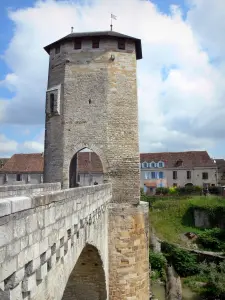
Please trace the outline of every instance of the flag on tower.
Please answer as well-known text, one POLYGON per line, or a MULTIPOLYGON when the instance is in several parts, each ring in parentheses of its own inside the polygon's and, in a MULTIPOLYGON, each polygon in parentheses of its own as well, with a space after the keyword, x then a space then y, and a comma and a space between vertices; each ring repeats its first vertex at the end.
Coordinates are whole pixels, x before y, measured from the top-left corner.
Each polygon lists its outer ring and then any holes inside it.
POLYGON ((115 20, 117 20, 117 17, 115 15, 111 14, 111 18, 115 20))

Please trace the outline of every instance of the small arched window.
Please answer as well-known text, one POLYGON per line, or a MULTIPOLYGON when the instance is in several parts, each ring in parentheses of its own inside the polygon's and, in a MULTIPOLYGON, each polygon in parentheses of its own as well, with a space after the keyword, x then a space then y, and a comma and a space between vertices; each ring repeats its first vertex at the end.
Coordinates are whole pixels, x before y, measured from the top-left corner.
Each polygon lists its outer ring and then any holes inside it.
POLYGON ((60 52, 60 45, 58 45, 55 49, 55 54, 59 54, 60 52))
POLYGON ((82 45, 82 43, 81 39, 76 39, 74 42, 74 49, 76 50, 81 49, 82 45))
POLYGON ((92 48, 99 48, 100 39, 98 38, 94 38, 92 41, 92 48))
POLYGON ((52 92, 50 95, 50 112, 53 113, 54 111, 54 95, 52 92))
POLYGON ((123 50, 125 50, 125 40, 123 39, 119 39, 118 42, 118 49, 123 50))

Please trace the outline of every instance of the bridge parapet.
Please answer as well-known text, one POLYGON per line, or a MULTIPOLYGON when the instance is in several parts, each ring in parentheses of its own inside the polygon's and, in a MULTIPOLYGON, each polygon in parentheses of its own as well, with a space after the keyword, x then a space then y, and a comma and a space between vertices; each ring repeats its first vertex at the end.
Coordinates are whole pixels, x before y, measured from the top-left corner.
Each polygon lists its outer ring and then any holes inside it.
POLYGON ((8 185, 0 186, 0 199, 3 198, 17 196, 22 196, 26 195, 27 196, 32 195, 39 194, 43 192, 57 191, 61 189, 61 183, 43 183, 41 184, 30 184, 12 185, 8 185))
MULTIPOLYGON (((99 248, 104 249, 104 245, 100 245, 101 241, 101 232, 98 238, 94 237, 92 225, 100 219, 104 213, 107 205, 110 201, 112 196, 111 184, 104 184, 95 186, 56 191, 45 193, 39 195, 5 198, 0 200, 0 299, 29 299, 33 299, 39 292, 40 296, 34 299, 45 299, 46 295, 40 294, 47 292, 54 299, 61 299, 68 277, 73 267, 74 259, 73 261, 71 252, 77 258, 87 242, 98 244, 99 248), (46 288, 47 281, 51 280, 51 287, 54 276, 50 274, 57 273, 53 270, 60 265, 64 265, 63 274, 61 283, 57 281, 57 286, 53 292, 53 288, 46 288), (66 265, 67 257, 71 263, 66 265)), ((98 225, 105 231, 105 223, 101 220, 98 225)))

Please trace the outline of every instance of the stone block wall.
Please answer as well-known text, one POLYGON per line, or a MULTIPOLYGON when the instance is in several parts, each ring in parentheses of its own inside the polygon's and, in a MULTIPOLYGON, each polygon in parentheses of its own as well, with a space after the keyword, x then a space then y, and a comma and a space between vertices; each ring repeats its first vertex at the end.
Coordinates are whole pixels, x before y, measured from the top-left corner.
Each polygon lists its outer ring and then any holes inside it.
POLYGON ((215 209, 212 214, 212 212, 210 209, 198 208, 194 208, 193 210, 194 226, 198 228, 218 228, 225 229, 225 220, 223 211, 221 208, 215 209))
POLYGON ((0 297, 12 300, 29 299, 41 300, 46 299, 53 300, 61 300, 65 288, 70 274, 74 267, 80 254, 87 243, 95 246, 99 251, 103 264, 106 276, 106 283, 108 280, 107 276, 108 260, 108 231, 106 207, 112 196, 111 185, 106 184, 96 186, 57 191, 40 195, 5 198, 0 201, 0 297))
POLYGON ((0 186, 0 200, 1 198, 17 196, 22 196, 26 195, 26 196, 38 194, 45 192, 51 192, 57 191, 61 189, 61 184, 59 183, 44 183, 40 184, 28 184, 14 185, 10 185, 0 186))
POLYGON ((124 204, 116 205, 112 203, 108 207, 109 229, 109 299, 112 300, 149 300, 150 291, 149 290, 149 214, 148 203, 141 202, 139 206, 133 206, 124 204))

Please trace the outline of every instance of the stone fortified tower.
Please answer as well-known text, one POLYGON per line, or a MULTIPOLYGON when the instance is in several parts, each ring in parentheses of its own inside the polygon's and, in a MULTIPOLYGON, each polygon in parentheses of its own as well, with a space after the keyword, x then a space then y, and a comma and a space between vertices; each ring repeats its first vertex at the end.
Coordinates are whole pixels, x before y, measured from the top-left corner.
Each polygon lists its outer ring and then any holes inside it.
POLYGON ((105 180, 112 182, 113 192, 113 202, 109 208, 109 294, 110 300, 135 299, 148 300, 148 237, 147 222, 148 209, 140 203, 140 189, 138 125, 138 111, 136 73, 136 60, 142 58, 141 40, 112 31, 103 32, 72 33, 44 48, 50 56, 49 63, 48 87, 46 97, 45 157, 44 182, 61 182, 63 188, 74 187, 76 180, 76 153, 86 147, 94 151, 101 158, 105 180))

